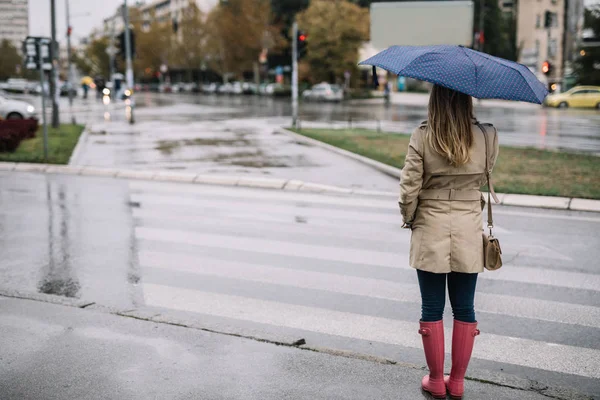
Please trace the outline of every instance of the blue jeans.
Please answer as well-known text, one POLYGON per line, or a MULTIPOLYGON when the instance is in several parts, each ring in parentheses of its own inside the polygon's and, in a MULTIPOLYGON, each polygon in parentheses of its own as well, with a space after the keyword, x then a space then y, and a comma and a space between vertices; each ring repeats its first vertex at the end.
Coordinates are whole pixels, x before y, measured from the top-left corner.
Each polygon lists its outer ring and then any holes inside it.
POLYGON ((430 322, 442 320, 445 304, 445 297, 446 279, 448 284, 448 290, 454 318, 459 321, 471 323, 476 322, 474 308, 474 297, 478 273, 461 273, 453 272, 446 274, 441 273, 439 274, 417 270, 418 278, 422 301, 422 313, 421 320, 424 322, 430 322))

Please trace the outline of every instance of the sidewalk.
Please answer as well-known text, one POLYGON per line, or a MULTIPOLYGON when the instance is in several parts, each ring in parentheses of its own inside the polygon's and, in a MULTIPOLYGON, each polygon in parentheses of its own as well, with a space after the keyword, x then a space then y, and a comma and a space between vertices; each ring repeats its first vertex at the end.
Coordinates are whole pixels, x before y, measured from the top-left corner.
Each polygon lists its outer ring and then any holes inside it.
MULTIPOLYGON (((0 297, 0 334, 5 345, 0 347, 0 392, 3 400, 22 399, 36 400, 103 399, 229 399, 233 400, 328 399, 406 399, 431 399, 420 391, 419 383, 424 372, 416 366, 386 364, 271 344, 193 329, 132 319, 89 308, 83 309, 34 301, 0 297)), ((546 399, 538 393, 467 380, 466 391, 470 399, 546 399)))

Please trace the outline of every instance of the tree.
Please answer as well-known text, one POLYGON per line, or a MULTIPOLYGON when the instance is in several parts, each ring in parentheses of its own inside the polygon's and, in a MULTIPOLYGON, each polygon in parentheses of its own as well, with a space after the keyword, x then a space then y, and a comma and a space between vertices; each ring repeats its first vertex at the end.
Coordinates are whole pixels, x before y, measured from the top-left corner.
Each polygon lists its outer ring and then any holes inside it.
MULTIPOLYGON (((136 77, 144 77, 148 79, 158 72, 163 64, 170 66, 175 57, 175 49, 176 37, 173 33, 172 23, 170 22, 156 20, 153 12, 147 21, 140 16, 136 16, 132 18, 136 40, 136 55, 133 61, 134 72, 136 77)), ((187 38, 191 43, 194 38, 187 38)))
MULTIPOLYGON (((172 64, 187 70, 190 75, 193 69, 199 69, 203 63, 205 58, 205 46, 206 32, 204 24, 204 15, 194 2, 190 2, 190 4, 186 10, 178 26, 177 34, 178 36, 174 48, 172 60, 172 64)), ((191 76, 188 76, 188 81, 192 80, 191 76)))
MULTIPOLYGON (((483 52, 510 60, 516 61, 518 57, 518 47, 516 41, 516 20, 511 13, 503 13, 500 9, 497 0, 484 0, 484 45, 483 52)), ((479 20, 480 22, 481 1, 477 0, 475 4, 474 22, 475 32, 480 31, 479 20)))
POLYGON ((307 44, 307 54, 304 60, 310 68, 310 81, 328 81, 332 82, 343 79, 344 71, 356 71, 358 59, 358 52, 360 47, 364 42, 369 40, 369 34, 370 24, 369 11, 345 0, 312 0, 310 6, 297 17, 299 24, 308 35, 307 44))
MULTIPOLYGON (((600 47, 585 46, 580 49, 580 56, 574 61, 574 71, 577 77, 577 84, 600 85, 600 47)), ((592 31, 595 41, 600 41, 600 6, 596 6, 585 10, 584 19, 584 29, 588 29, 592 31)))
POLYGON ((22 64, 22 60, 18 53, 17 48, 8 40, 5 39, 0 42, 0 81, 6 80, 11 77, 13 77, 20 74, 22 64))
POLYGON ((81 56, 77 55, 72 58, 76 66, 80 71, 89 75, 100 75, 106 78, 108 78, 110 74, 110 58, 106 51, 109 45, 109 38, 100 36, 93 38, 85 48, 81 56))
MULTIPOLYGON (((227 0, 227 2, 222 2, 209 13, 206 23, 207 33, 206 46, 208 62, 211 68, 226 78, 233 76, 239 77, 246 71, 251 71, 261 52, 265 35, 275 38, 279 37, 277 30, 271 23, 271 12, 269 0, 227 0)), ((280 41, 276 40, 275 46, 279 45, 280 41)))

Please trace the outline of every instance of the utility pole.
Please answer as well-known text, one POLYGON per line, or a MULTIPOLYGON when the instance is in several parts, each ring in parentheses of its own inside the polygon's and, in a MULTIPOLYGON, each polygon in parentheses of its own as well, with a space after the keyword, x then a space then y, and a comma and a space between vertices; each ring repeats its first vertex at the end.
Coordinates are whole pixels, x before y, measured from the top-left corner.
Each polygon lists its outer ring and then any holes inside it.
POLYGON ((134 84, 133 69, 132 70, 131 44, 131 40, 129 22, 129 14, 128 9, 127 0, 124 0, 124 14, 125 36, 125 42, 126 64, 126 77, 127 85, 129 89, 133 88, 134 84))
POLYGON ((59 125, 59 111, 57 97, 57 93, 58 63, 58 48, 56 40, 56 23, 55 0, 50 0, 51 10, 51 39, 52 41, 51 46, 52 70, 50 76, 50 93, 52 104, 52 126, 57 129, 59 125))
POLYGON ((66 4, 66 10, 67 32, 67 53, 68 65, 67 78, 68 84, 67 86, 68 90, 69 104, 72 124, 76 123, 75 117, 72 110, 73 102, 73 92, 75 85, 73 79, 72 66, 71 62, 72 57, 71 50, 71 36, 72 30, 71 26, 70 21, 69 0, 65 0, 66 4))
POLYGON ((115 57, 116 53, 114 40, 115 38, 115 23, 116 15, 112 18, 109 45, 109 49, 110 49, 109 53, 110 71, 110 75, 109 79, 111 79, 113 91, 115 87, 115 78, 114 80, 115 72, 115 57))
POLYGON ((292 110, 293 116, 292 125, 295 129, 297 127, 298 111, 298 42, 298 26, 297 22, 294 22, 293 25, 292 40, 293 38, 292 47, 292 110))

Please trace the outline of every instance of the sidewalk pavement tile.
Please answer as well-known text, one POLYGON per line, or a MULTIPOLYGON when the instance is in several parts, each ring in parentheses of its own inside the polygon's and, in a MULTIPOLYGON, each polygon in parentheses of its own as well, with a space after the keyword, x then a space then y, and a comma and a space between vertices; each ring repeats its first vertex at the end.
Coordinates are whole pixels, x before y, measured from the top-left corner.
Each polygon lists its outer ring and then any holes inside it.
POLYGON ((156 171, 140 170, 119 170, 116 176, 119 178, 130 179, 139 179, 152 180, 157 173, 156 171))
POLYGON ((154 176, 153 180, 157 181, 178 182, 186 182, 191 183, 196 179, 197 175, 196 173, 181 172, 167 171, 161 171, 154 176))
POLYGON ((571 200, 570 208, 571 210, 584 211, 600 212, 600 200, 579 199, 575 198, 571 200))
POLYGON ((119 171, 117 169, 107 168, 88 167, 84 167, 81 172, 81 175, 92 176, 96 176, 115 177, 119 171))
POLYGON ((245 186, 252 187, 261 188, 282 189, 287 181, 283 179, 268 178, 258 177, 241 177, 236 185, 241 186, 245 186))
POLYGON ((6 171, 10 171, 14 170, 17 164, 16 163, 8 162, 0 162, 0 170, 6 171))
POLYGON ((219 185, 224 185, 233 186, 237 185, 238 181, 239 181, 239 177, 235 176, 231 176, 213 175, 199 174, 194 181, 196 183, 214 184, 219 185))
POLYGON ((304 183, 299 190, 301 191, 316 192, 341 193, 348 194, 352 193, 352 190, 335 186, 311 183, 304 183))
POLYGON ((289 180, 285 185, 283 188, 284 190, 295 191, 299 191, 300 189, 304 184, 304 182, 299 180, 289 180))
POLYGON ((536 196, 513 194, 506 194, 502 202, 503 205, 547 208, 560 209, 568 209, 570 199, 562 197, 536 196))
POLYGON ((23 163, 17 163, 15 168, 14 171, 31 172, 43 172, 48 168, 48 164, 23 163))
POLYGON ((47 168, 45 172, 47 173, 54 174, 67 174, 76 175, 80 174, 83 168, 82 166, 59 165, 52 165, 47 168))

